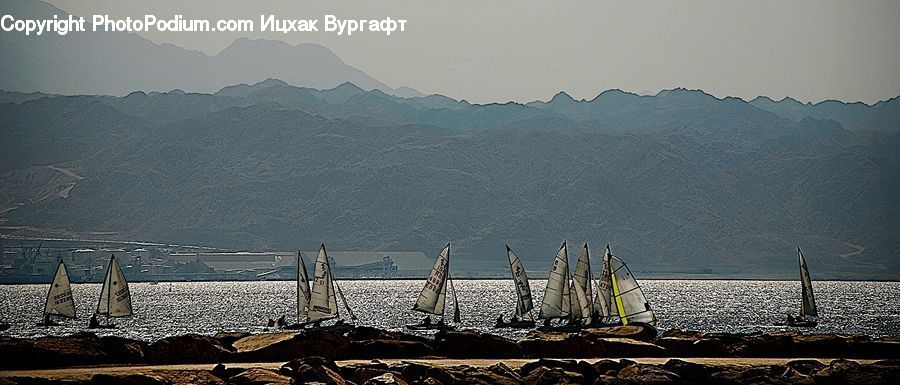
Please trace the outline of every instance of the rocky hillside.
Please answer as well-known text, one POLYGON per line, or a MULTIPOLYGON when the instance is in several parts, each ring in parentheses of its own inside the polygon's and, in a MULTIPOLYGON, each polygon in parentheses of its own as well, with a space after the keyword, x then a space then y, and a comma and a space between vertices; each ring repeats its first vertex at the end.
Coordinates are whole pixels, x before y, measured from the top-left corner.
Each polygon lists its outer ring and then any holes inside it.
POLYGON ((272 79, 257 84, 229 86, 214 94, 136 92, 124 97, 47 95, 3 93, 0 106, 0 219, 7 232, 69 236, 97 236, 207 245, 239 249, 309 249, 323 242, 341 249, 412 249, 434 254, 448 240, 454 241, 454 255, 463 260, 455 269, 504 268, 503 243, 509 243, 533 269, 545 269, 561 241, 589 242, 597 255, 606 243, 640 271, 788 277, 796 276, 796 246, 802 246, 816 278, 899 278, 900 270, 900 130, 846 129, 840 122, 807 117, 795 121, 736 98, 718 99, 700 91, 674 90, 647 97, 609 90, 591 101, 576 101, 561 93, 547 103, 475 105, 441 96, 402 98, 345 84, 325 91, 294 86, 272 79))

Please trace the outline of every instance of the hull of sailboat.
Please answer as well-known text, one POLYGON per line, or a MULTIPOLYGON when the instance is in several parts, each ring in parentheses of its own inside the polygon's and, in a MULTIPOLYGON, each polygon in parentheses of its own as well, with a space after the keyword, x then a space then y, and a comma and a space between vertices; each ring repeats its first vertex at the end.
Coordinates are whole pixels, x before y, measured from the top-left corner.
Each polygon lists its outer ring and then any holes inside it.
POLYGON ((102 325, 92 326, 94 327, 89 326, 88 329, 113 329, 117 328, 116 324, 104 324, 106 325, 102 325))
POLYGON ((494 325, 494 328, 503 329, 501 328, 520 329, 530 329, 535 327, 536 325, 535 321, 524 320, 520 321, 514 321, 498 323, 494 325))
POLYGON ((819 324, 818 323, 817 321, 795 321, 791 322, 779 322, 774 324, 774 326, 800 327, 815 327, 819 324))

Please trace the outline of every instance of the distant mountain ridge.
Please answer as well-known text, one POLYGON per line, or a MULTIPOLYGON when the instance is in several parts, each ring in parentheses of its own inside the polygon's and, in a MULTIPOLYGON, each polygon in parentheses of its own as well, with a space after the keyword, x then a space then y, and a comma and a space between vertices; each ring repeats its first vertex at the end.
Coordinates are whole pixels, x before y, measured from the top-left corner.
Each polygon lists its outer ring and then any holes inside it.
MULTIPOLYGON (((240 83, 255 83, 268 78, 280 78, 293 84, 316 88, 330 88, 349 81, 367 90, 378 89, 388 93, 404 96, 424 96, 409 87, 392 88, 346 63, 327 48, 317 44, 290 45, 281 41, 238 39, 217 55, 211 56, 167 44, 156 44, 136 34, 113 32, 82 32, 62 36, 47 34, 40 36, 27 36, 17 33, 0 33, 0 84, 0 89, 15 91, 72 94, 125 95, 135 90, 152 91, 164 91, 182 89, 193 92, 214 92, 225 86, 240 83)), ((45 2, 26 0, 9 0, 4 2, 4 12, 20 18, 46 19, 58 14, 62 19, 67 13, 45 2)))
POLYGON ((124 96, 65 96, 0 93, 0 161, 0 222, 7 232, 72 236, 104 233, 117 238, 241 248, 284 249, 312 248, 323 242, 348 250, 413 249, 431 253, 450 240, 460 268, 503 267, 502 245, 509 242, 531 270, 544 270, 563 238, 574 245, 589 241, 596 254, 606 242, 638 269, 676 273, 710 271, 718 276, 791 277, 796 273, 796 247, 801 245, 817 278, 900 278, 900 202, 900 122, 888 119, 887 130, 865 128, 849 130, 836 120, 805 117, 797 121, 735 98, 718 99, 700 91, 675 89, 649 97, 609 90, 590 101, 576 101, 562 93, 546 102, 475 105, 438 95, 402 98, 344 83, 325 90, 292 86, 280 80, 269 80, 225 87, 215 93, 134 92, 124 96))

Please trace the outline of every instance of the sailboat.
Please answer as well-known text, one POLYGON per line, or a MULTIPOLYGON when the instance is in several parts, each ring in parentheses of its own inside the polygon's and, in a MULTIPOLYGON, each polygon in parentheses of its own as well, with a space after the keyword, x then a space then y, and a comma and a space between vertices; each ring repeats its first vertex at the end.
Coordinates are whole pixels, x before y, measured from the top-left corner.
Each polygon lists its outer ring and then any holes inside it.
POLYGON ((608 257, 610 294, 609 304, 613 307, 612 314, 618 317, 619 324, 624 325, 631 323, 642 323, 652 326, 656 325, 656 317, 639 284, 623 261, 609 252, 608 244, 605 259, 608 257))
POLYGON ((130 292, 125 276, 116 260, 115 256, 112 255, 110 261, 101 291, 96 313, 92 317, 90 328, 115 328, 115 324, 110 324, 109 319, 111 318, 133 316, 133 312, 130 292), (106 325, 101 325, 95 321, 97 315, 105 315, 107 319, 106 325))
POLYGON ((509 261, 512 277, 516 290, 517 299, 515 312, 512 318, 509 322, 504 322, 501 315, 494 327, 497 328, 530 328, 535 326, 535 322, 531 313, 531 311, 534 307, 530 288, 527 276, 524 268, 516 254, 515 254, 507 244, 506 249, 509 261))
POLYGON ((607 245, 602 259, 600 276, 596 283, 596 290, 593 305, 593 312, 596 318, 592 320, 592 326, 604 326, 619 325, 617 309, 612 306, 614 302, 612 297, 611 286, 610 261, 612 257, 609 246, 607 245), (615 317, 617 322, 611 322, 615 317))
POLYGON ((297 276, 296 285, 297 307, 297 323, 284 326, 285 329, 297 329, 302 328, 303 324, 302 319, 306 317, 309 310, 309 306, 311 294, 308 276, 305 264, 300 251, 298 251, 297 258, 297 276))
POLYGON ((572 313, 573 318, 579 320, 584 325, 588 325, 592 323, 593 301, 592 284, 593 278, 590 263, 588 247, 586 242, 582 249, 573 274, 571 294, 573 292, 572 313))
POLYGON ((801 292, 802 296, 801 303, 800 315, 796 318, 789 315, 786 323, 775 325, 783 326, 806 327, 812 327, 817 326, 818 313, 813 293, 811 280, 806 261, 799 247, 798 246, 800 276, 801 284, 801 292))
POLYGON ((539 313, 539 318, 545 320, 544 329, 558 330, 554 327, 549 323, 554 319, 571 319, 572 313, 572 291, 573 287, 570 284, 567 249, 567 244, 564 240, 556 255, 550 271, 539 313))
POLYGON ((351 310, 333 277, 326 249, 324 244, 322 244, 318 253, 308 305, 308 309, 306 313, 307 321, 304 326, 311 323, 317 326, 323 321, 338 318, 337 323, 331 326, 323 328, 336 329, 353 328, 350 324, 345 323, 340 317, 337 301, 339 295, 353 323, 358 320, 351 310))
POLYGON ((76 312, 69 279, 64 262, 60 260, 56 273, 48 291, 43 314, 44 316, 42 322, 37 325, 42 326, 54 326, 58 324, 52 320, 52 316, 68 318, 72 319, 76 318, 76 312))
POLYGON ((448 285, 453 296, 454 308, 454 314, 453 321, 458 324, 460 321, 460 315, 458 302, 449 269, 450 247, 449 241, 439 255, 412 310, 425 313, 431 315, 436 315, 442 318, 436 323, 432 323, 429 315, 420 324, 410 324, 406 325, 409 330, 451 330, 456 327, 445 323, 444 318, 447 290, 448 285))

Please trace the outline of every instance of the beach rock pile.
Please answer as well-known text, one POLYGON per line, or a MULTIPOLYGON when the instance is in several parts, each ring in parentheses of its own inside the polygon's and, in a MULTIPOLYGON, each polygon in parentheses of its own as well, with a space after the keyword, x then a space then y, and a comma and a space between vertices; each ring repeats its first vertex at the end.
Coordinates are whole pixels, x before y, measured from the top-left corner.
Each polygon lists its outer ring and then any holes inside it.
MULTIPOLYGON (((110 364, 173 364, 235 362, 284 362, 303 357, 318 356, 333 360, 366 359, 403 359, 436 357, 469 359, 571 358, 713 357, 817 358, 900 359, 900 341, 895 338, 877 339, 862 335, 808 334, 789 332, 734 334, 670 330, 658 336, 652 327, 637 325, 587 329, 575 333, 548 333, 536 331, 518 340, 472 331, 441 331, 433 339, 367 327, 357 327, 346 331, 308 330, 293 332, 284 331, 258 334, 242 333, 221 333, 214 336, 186 335, 169 337, 150 343, 117 337, 100 337, 92 333, 81 333, 64 337, 13 338, 0 336, 0 369, 44 368, 110 364)), ((541 375, 554 376, 560 373, 549 372, 541 375)))
MULTIPOLYGON (((825 384, 900 384, 900 360, 885 360, 867 364, 841 359, 824 362, 816 360, 797 360, 778 365, 753 365, 737 360, 731 362, 707 365, 675 359, 670 359, 661 364, 638 363, 627 359, 617 360, 605 359, 597 361, 543 359, 529 362, 519 367, 512 367, 502 361, 480 366, 465 365, 445 366, 403 361, 389 364, 375 360, 367 363, 339 366, 332 360, 315 356, 293 360, 276 369, 253 368, 230 368, 220 364, 210 370, 168 370, 156 369, 148 372, 112 374, 95 374, 89 378, 72 380, 64 383, 75 385, 101 385, 108 384, 131 385, 193 384, 223 385, 310 384, 345 385, 407 384, 412 385, 459 385, 463 384, 494 385, 540 385, 563 384, 580 385, 605 384, 640 385, 671 384, 825 384)), ((0 385, 35 384, 55 383, 51 379, 24 376, 0 378, 0 385)))

